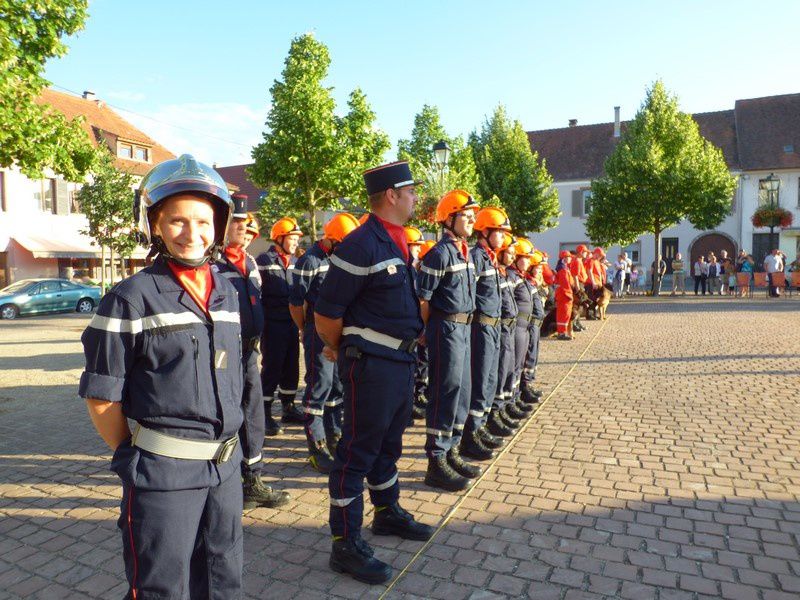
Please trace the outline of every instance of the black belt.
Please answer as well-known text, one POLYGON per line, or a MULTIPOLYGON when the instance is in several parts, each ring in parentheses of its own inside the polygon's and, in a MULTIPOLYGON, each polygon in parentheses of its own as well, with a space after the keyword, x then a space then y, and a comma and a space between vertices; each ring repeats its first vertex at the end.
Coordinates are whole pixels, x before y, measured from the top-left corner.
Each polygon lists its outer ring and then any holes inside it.
POLYGON ((491 317, 487 315, 480 313, 474 313, 474 317, 473 320, 477 320, 479 324, 488 326, 495 327, 500 324, 502 318, 498 317, 491 317))
POLYGON ((242 342, 243 348, 243 352, 245 353, 253 351, 260 354, 260 337, 252 337, 250 338, 243 338, 242 342))
POLYGON ((446 313, 437 309, 433 309, 431 312, 431 316, 441 320, 453 322, 461 324, 470 324, 473 320, 473 313, 446 313))

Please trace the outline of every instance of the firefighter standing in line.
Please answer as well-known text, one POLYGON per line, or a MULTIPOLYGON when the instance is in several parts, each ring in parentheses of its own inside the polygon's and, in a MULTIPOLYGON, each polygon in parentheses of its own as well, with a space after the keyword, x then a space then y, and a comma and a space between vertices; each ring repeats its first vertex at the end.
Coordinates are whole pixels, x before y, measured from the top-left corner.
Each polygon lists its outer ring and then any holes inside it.
POLYGON ((324 344, 315 330, 314 308, 318 298, 319 290, 329 269, 329 259, 336 246, 360 224, 350 213, 340 213, 333 216, 323 227, 323 238, 316 242, 296 263, 290 294, 290 309, 294 322, 302 332, 305 364, 305 389, 303 397, 304 425, 309 451, 309 462, 314 469, 328 475, 333 465, 333 455, 341 434, 342 386, 336 365, 323 357, 324 344))
MULTIPOLYGON (((426 408, 427 402, 426 393, 429 379, 428 358, 428 350, 426 344, 418 344, 417 349, 417 365, 415 373, 414 396, 412 415, 413 419, 424 419, 426 415, 426 408)), ((437 243, 433 240, 425 240, 421 245, 416 260, 415 267, 418 271, 427 252, 437 243)))
POLYGON ((570 263, 574 260, 572 254, 568 251, 562 251, 559 256, 565 266, 556 272, 556 289, 555 293, 556 313, 557 339, 562 340, 573 340, 571 316, 574 297, 572 288, 575 283, 570 267, 570 263))
MULTIPOLYGON (((499 441, 484 428, 492 407, 497 388, 500 352, 501 320, 501 281, 496 254, 502 246, 506 235, 511 232, 511 225, 505 212, 501 208, 485 207, 477 213, 474 229, 477 233, 478 241, 470 252, 476 271, 476 308, 471 325, 470 355, 472 388, 469 411, 462 444, 462 454, 476 460, 486 460, 494 456, 493 450, 499 441)), ((475 477, 482 472, 477 466, 472 468, 475 477)))
MULTIPOLYGON (((591 287, 591 282, 590 277, 585 268, 583 260, 585 256, 588 256, 588 248, 583 244, 579 244, 575 250, 575 255, 567 265, 573 277, 580 289, 585 289, 587 285, 591 287)), ((586 329, 580 319, 579 313, 572 325, 575 331, 582 331, 586 329)), ((574 301, 579 301, 581 298, 575 298, 574 301)))
POLYGON ((471 383, 468 359, 470 351, 470 326, 475 308, 476 281, 474 267, 466 240, 471 235, 478 205, 470 194, 462 190, 454 190, 445 194, 437 205, 436 220, 443 228, 442 237, 426 255, 419 270, 418 289, 423 320, 426 324, 425 337, 429 358, 429 378, 426 420, 426 453, 429 458, 425 480, 426 485, 452 491, 464 490, 469 484, 474 470, 461 458, 459 447, 470 401, 471 383))
POLYGON ((233 213, 227 234, 228 244, 213 267, 234 286, 237 292, 242 338, 242 360, 244 372, 243 406, 244 422, 239 432, 243 453, 241 468, 243 481, 244 509, 260 507, 276 507, 287 503, 291 497, 284 491, 275 491, 261 481, 261 454, 264 438, 264 409, 258 363, 260 337, 263 330, 264 320, 260 297, 261 293, 261 278, 254 258, 246 252, 248 222, 252 217, 246 212, 247 196, 243 194, 232 194, 233 213))
POLYGON ((295 260, 294 255, 302 234, 296 220, 290 217, 282 217, 271 226, 270 237, 274 243, 267 251, 258 256, 256 260, 262 279, 262 302, 265 320, 265 325, 261 340, 262 356, 261 378, 266 423, 265 432, 268 437, 282 434, 282 429, 272 416, 272 404, 277 394, 282 407, 281 422, 287 424, 303 424, 304 416, 294 404, 299 378, 299 332, 289 313, 289 287, 295 260))
POLYGON ((383 583, 391 577, 392 567, 374 557, 373 549, 361 538, 364 481, 365 477, 375 512, 371 531, 377 535, 396 535, 405 539, 424 541, 433 536, 433 528, 418 522, 400 506, 397 461, 402 453, 402 436, 410 415, 415 363, 414 350, 423 327, 415 285, 416 272, 412 264, 403 226, 413 215, 417 198, 414 181, 407 162, 396 162, 367 171, 364 177, 372 213, 365 223, 344 239, 330 259, 330 269, 320 289, 315 311, 316 329, 326 345, 325 355, 338 361, 345 395, 343 436, 336 449, 335 463, 329 477, 330 523, 333 541, 329 564, 332 569, 369 583, 383 583))
POLYGON ((540 333, 540 328, 545 315, 544 305, 546 298, 546 293, 542 292, 543 280, 541 265, 544 256, 538 250, 534 250, 531 256, 531 265, 527 274, 532 290, 531 322, 529 326, 529 342, 521 377, 520 390, 520 399, 522 409, 530 407, 538 401, 542 394, 540 390, 535 389, 536 368, 538 364, 540 333))
POLYGON ((86 400, 93 423, 114 454, 111 467, 122 481, 121 517, 118 522, 123 543, 123 556, 129 588, 126 598, 205 598, 220 600, 242 596, 242 485, 239 473, 242 456, 237 435, 242 423, 243 376, 239 305, 235 288, 211 269, 208 261, 223 247, 231 211, 227 186, 217 172, 186 154, 155 166, 142 180, 133 205, 139 229, 157 253, 154 263, 116 285, 104 296, 82 337, 86 362, 78 393, 86 400), (137 423, 131 433, 128 419, 137 423))

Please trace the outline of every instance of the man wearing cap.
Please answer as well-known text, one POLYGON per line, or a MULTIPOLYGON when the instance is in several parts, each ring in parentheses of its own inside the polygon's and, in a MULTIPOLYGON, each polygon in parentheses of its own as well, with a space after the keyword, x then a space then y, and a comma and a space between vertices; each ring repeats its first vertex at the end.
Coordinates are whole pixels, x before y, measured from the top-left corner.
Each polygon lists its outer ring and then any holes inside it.
POLYGON ((265 324, 261 345, 263 354, 261 376, 267 436, 275 436, 282 433, 282 429, 272 416, 272 404, 277 394, 282 407, 281 421, 286 424, 304 424, 304 415, 293 405, 299 380, 299 334, 289 312, 289 291, 295 259, 294 255, 302 233, 296 220, 291 217, 283 217, 272 225, 270 232, 273 245, 256 259, 262 280, 262 292, 261 299, 264 312, 265 324))
MULTIPOLYGON (((589 256, 589 251, 587 245, 580 244, 576 247, 573 259, 569 262, 568 267, 574 279, 580 287, 580 289, 585 289, 587 285, 591 287, 591 282, 589 274, 584 265, 584 259, 589 256)), ((587 328, 581 322, 579 316, 575 318, 573 325, 575 331, 582 331, 587 328)))
POLYGON ((416 274, 407 245, 403 226, 413 215, 417 198, 414 180, 407 162, 396 162, 363 173, 372 213, 365 223, 345 238, 330 258, 330 268, 320 289, 314 315, 317 332, 324 343, 326 356, 337 361, 344 390, 344 418, 341 439, 336 449, 333 468, 329 476, 330 520, 333 543, 329 564, 332 569, 368 583, 383 583, 391 577, 391 567, 375 557, 372 548, 361 538, 364 478, 375 510, 372 531, 376 535, 395 535, 405 539, 424 541, 432 536, 433 528, 415 521, 412 515, 400 507, 397 462, 402 452, 402 435, 410 416, 415 364, 415 348, 423 327, 415 285, 416 274))
POLYGON ((260 297, 261 293, 261 280, 255 260, 245 251, 248 215, 246 211, 247 195, 233 194, 233 213, 227 236, 228 242, 221 257, 214 265, 214 269, 232 284, 237 293, 242 340, 242 361, 244 372, 244 381, 242 405, 244 421, 239 431, 239 437, 243 451, 241 467, 244 497, 243 505, 245 509, 260 507, 276 507, 286 503, 290 498, 287 492, 274 490, 269 486, 264 485, 261 479, 261 454, 264 438, 264 410, 258 364, 259 346, 264 320, 260 297))

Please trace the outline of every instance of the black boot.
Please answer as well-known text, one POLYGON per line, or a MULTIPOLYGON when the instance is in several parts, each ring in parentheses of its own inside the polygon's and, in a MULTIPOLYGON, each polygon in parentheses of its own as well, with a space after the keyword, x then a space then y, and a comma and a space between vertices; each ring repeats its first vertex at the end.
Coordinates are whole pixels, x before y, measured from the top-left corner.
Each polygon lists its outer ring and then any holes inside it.
POLYGON ((476 430, 476 434, 483 445, 488 448, 493 449, 498 449, 502 447, 504 443, 503 439, 501 437, 492 435, 487 429, 485 425, 476 430))
POLYGON ((505 414, 506 414, 514 419, 519 420, 526 419, 529 415, 530 411, 523 411, 517 403, 509 402, 505 407, 505 414))
POLYGON ((484 446, 476 436, 474 432, 465 433, 461 441, 460 453, 467 457, 471 458, 475 460, 483 461, 492 459, 495 455, 494 451, 484 446))
POLYGON ((540 391, 530 388, 526 387, 521 390, 519 401, 523 404, 528 406, 532 406, 538 402, 542 395, 540 391))
POLYGON ((380 507, 375 507, 374 517, 371 529, 375 535, 395 535, 407 540, 428 541, 434 533, 434 528, 416 521, 411 514, 400 507, 397 502, 391 505, 380 507))
POLYGON ((487 430, 493 435, 505 438, 513 436, 514 430, 506 425, 499 415, 500 409, 493 409, 487 422, 487 430))
POLYGON ((469 479, 474 479, 478 477, 482 474, 483 470, 480 466, 467 463, 461 458, 459 448, 454 446, 447 454, 447 462, 457 473, 469 479))
POLYGON ((424 482, 427 486, 443 489, 449 491, 460 491, 465 489, 470 485, 470 481, 453 470, 448 463, 446 455, 442 454, 428 459, 428 466, 424 482))
POLYGON ((282 413, 281 422, 287 424, 305 424, 305 414, 296 407, 293 401, 282 403, 282 413))
POLYGON ((334 539, 329 562, 330 569, 339 573, 347 573, 357 580, 371 584, 378 584, 386 582, 391 578, 392 570, 389 565, 375 558, 372 550, 366 542, 357 535, 350 538, 334 539))
POLYGON ((283 429, 274 418, 272 415, 272 401, 264 401, 265 421, 265 435, 271 437, 283 434, 283 429))
POLYGON ((330 473, 333 466, 333 458, 328 450, 325 440, 321 440, 315 443, 309 441, 309 462, 314 469, 321 473, 326 474, 330 473))
POLYGON ((243 508, 247 510, 259 507, 274 508, 286 504, 291 498, 290 494, 285 491, 274 490, 269 486, 264 484, 259 473, 246 473, 243 477, 243 495, 244 497, 243 508))
POLYGON ((328 450, 331 457, 335 456, 338 443, 341 438, 341 434, 332 433, 330 434, 326 434, 326 445, 328 450))
POLYGON ((503 408, 498 411, 499 418, 503 421, 505 425, 513 430, 518 429, 520 425, 520 421, 509 415, 508 411, 509 407, 513 405, 513 401, 507 403, 503 408))

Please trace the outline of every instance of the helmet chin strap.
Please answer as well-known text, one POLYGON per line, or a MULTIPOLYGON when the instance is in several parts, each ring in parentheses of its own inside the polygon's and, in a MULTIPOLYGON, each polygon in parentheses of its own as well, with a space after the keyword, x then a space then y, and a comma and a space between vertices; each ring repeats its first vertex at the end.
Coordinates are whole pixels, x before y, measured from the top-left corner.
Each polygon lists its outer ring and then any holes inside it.
POLYGON ((173 256, 168 250, 162 238, 154 235, 152 239, 152 245, 157 252, 167 260, 182 266, 192 268, 197 268, 202 266, 219 255, 220 249, 220 245, 215 243, 207 250, 203 257, 195 259, 186 259, 173 256))

